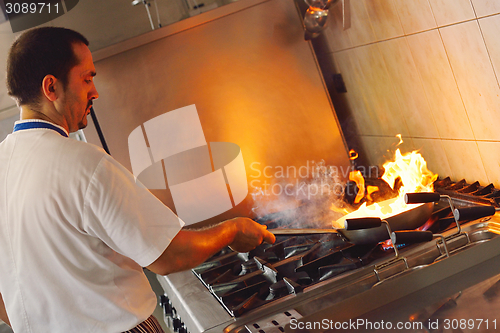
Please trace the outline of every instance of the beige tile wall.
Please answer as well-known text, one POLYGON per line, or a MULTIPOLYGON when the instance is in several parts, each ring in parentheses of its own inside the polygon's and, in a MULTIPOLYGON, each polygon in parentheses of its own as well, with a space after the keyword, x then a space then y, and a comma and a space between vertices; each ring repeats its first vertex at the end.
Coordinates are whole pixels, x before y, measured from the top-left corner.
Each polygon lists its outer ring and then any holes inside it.
POLYGON ((500 37, 500 0, 352 0, 351 5, 351 27, 343 32, 340 6, 333 7, 328 29, 323 36, 313 41, 328 86, 332 87, 332 74, 342 73, 348 93, 331 92, 335 107, 342 106, 344 110, 337 110, 341 122, 357 128, 344 128, 344 133, 349 133, 348 141, 366 155, 365 160, 372 165, 381 165, 393 152, 398 141, 395 135, 401 133, 405 142, 401 147, 403 151, 419 149, 433 172, 456 180, 479 181, 484 185, 492 183, 500 189, 500 37))

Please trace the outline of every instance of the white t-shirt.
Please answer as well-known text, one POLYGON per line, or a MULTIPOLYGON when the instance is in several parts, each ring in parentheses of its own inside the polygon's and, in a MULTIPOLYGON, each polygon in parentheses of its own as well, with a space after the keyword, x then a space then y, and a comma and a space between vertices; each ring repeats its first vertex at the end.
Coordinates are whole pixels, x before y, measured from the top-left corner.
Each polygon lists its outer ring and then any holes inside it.
POLYGON ((102 150, 92 145, 67 138, 50 129, 29 129, 11 133, 0 145, 0 289, 13 330, 20 333, 33 332, 67 333, 82 332, 121 332, 132 328, 150 316, 155 308, 156 298, 141 267, 149 265, 160 256, 183 225, 181 220, 146 189, 136 183, 132 174, 102 150))

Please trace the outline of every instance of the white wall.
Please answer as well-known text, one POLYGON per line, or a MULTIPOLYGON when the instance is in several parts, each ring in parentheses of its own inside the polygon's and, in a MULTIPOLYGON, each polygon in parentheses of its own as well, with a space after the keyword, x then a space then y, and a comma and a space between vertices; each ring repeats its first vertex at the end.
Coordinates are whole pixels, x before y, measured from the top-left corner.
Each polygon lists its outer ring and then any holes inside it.
POLYGON ((500 88, 499 84, 500 72, 500 0, 355 0, 351 2, 352 27, 343 32, 339 5, 330 12, 329 26, 321 37, 313 41, 328 85, 332 84, 332 73, 342 73, 348 93, 342 94, 333 92, 332 97, 345 134, 351 137, 352 146, 359 146, 370 164, 381 165, 399 140, 394 137, 398 133, 403 134, 403 151, 420 149, 433 172, 459 180, 463 178, 470 182, 479 180, 483 186, 491 182, 500 188, 500 88))

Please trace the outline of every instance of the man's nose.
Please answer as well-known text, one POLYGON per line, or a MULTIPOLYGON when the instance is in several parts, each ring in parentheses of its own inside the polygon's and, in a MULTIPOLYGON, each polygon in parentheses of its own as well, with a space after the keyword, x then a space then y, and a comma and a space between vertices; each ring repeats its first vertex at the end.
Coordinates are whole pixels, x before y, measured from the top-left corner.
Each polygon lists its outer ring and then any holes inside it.
POLYGON ((94 84, 93 83, 92 89, 89 93, 89 99, 97 99, 99 97, 99 93, 98 93, 96 88, 94 84))

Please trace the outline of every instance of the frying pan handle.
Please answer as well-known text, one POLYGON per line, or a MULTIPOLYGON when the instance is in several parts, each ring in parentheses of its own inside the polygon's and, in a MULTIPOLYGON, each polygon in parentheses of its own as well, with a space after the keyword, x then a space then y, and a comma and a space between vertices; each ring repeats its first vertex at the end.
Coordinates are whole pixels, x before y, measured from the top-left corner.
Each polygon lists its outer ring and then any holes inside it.
POLYGON ((347 230, 355 230, 372 228, 381 226, 382 222, 383 221, 379 218, 375 217, 365 217, 363 218, 346 219, 345 221, 344 228, 347 230))
POLYGON ((494 206, 476 206, 474 207, 460 208, 456 208, 453 213, 456 220, 457 221, 473 220, 488 216, 494 215, 496 210, 494 206))
POLYGON ((431 241, 433 238, 433 233, 430 231, 394 231, 391 235, 391 240, 393 244, 410 244, 431 241))
POLYGON ((429 192, 422 192, 418 193, 406 193, 404 196, 404 200, 406 204, 426 203, 431 202, 435 202, 439 201, 441 197, 439 193, 429 192))

